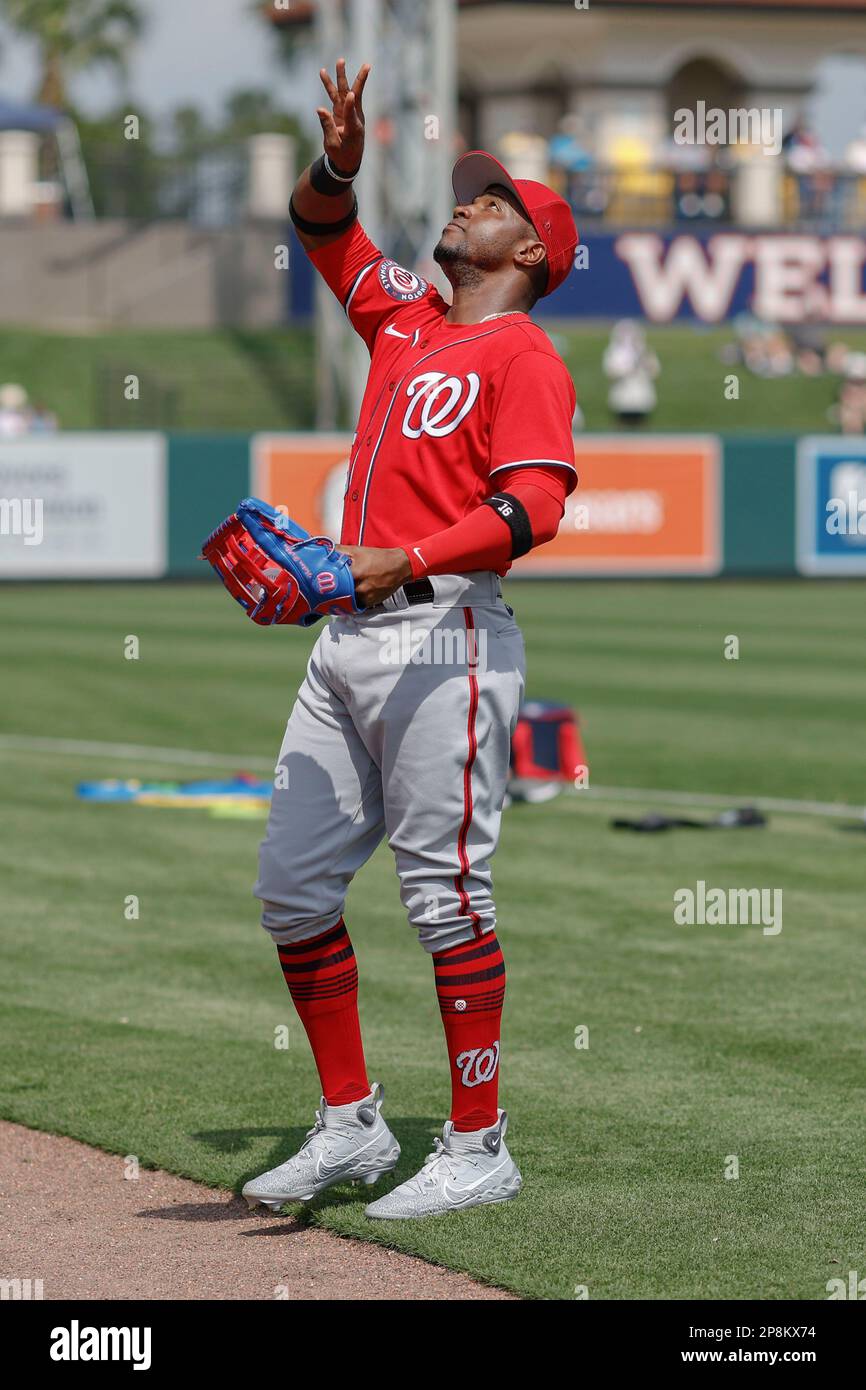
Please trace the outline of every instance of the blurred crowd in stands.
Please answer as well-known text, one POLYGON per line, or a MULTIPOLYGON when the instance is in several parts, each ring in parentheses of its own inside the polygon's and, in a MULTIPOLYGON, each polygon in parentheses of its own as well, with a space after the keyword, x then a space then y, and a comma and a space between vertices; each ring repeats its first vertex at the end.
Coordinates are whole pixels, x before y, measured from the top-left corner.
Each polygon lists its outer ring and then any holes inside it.
MULTIPOLYGON (((826 331, 815 323, 784 327, 764 323, 750 315, 741 315, 733 322, 734 340, 721 350, 721 361, 727 366, 741 366, 762 378, 778 378, 795 375, 836 377, 837 385, 835 399, 827 411, 827 421, 845 435, 866 435, 866 352, 853 350, 843 341, 829 339, 826 331)), ((619 426, 631 428, 650 423, 658 402, 656 380, 662 370, 660 360, 648 344, 644 327, 635 320, 621 320, 614 325, 601 364, 609 383, 607 402, 610 415, 619 426)), ((576 429, 582 427, 582 420, 575 420, 576 429)))
MULTIPOLYGON (((736 204, 736 182, 748 161, 762 155, 755 145, 678 143, 673 136, 655 145, 638 129, 612 140, 603 159, 595 153, 578 117, 565 117, 552 139, 515 131, 501 140, 503 154, 536 167, 535 177, 546 178, 570 201, 579 220, 595 219, 615 225, 736 222, 742 218, 742 207, 736 204)), ((776 222, 783 225, 805 225, 817 230, 846 228, 860 232, 866 220, 866 126, 852 136, 840 159, 832 159, 806 120, 800 117, 783 137, 780 158, 772 161, 779 181, 776 222)))
POLYGON ((807 377, 830 376, 838 378, 837 398, 828 412, 828 421, 846 434, 866 434, 866 352, 854 350, 844 341, 830 337, 827 330, 818 323, 807 322, 783 327, 763 322, 751 315, 740 315, 733 321, 734 341, 723 349, 722 360, 729 365, 742 365, 755 375, 765 378, 778 378, 798 375, 807 377))

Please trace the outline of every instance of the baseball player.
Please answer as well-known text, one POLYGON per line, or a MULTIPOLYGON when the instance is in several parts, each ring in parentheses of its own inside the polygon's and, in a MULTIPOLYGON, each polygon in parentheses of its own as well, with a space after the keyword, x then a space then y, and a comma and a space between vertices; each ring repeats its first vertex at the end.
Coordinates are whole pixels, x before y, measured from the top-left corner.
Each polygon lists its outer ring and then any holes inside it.
POLYGON ((343 913, 348 885, 385 835, 393 852, 408 920, 431 957, 451 1072, 452 1112, 422 1169, 365 1208, 371 1218, 413 1218, 512 1199, 522 1178, 505 1145, 506 1113, 497 1106, 505 968, 496 930, 490 863, 497 844, 513 734, 524 685, 524 641, 499 585, 513 558, 554 537, 576 479, 572 433, 575 393, 567 368, 529 313, 570 271, 578 238, 568 204, 543 184, 511 177, 491 155, 476 151, 461 156, 452 172, 456 204, 433 255, 454 289, 450 307, 431 284, 385 257, 363 232, 352 187, 364 150, 363 92, 370 68, 365 64, 350 87, 342 59, 335 79, 320 71, 331 105, 319 109, 325 154, 299 177, 289 208, 300 242, 370 351, 370 372, 348 463, 340 550, 350 554, 360 614, 331 617, 319 635, 286 729, 255 892, 317 1064, 324 1099, 299 1153, 244 1186, 245 1197, 275 1209, 348 1179, 370 1184, 395 1169, 401 1151, 382 1114, 383 1087, 369 1080, 359 1024, 357 965, 343 913))

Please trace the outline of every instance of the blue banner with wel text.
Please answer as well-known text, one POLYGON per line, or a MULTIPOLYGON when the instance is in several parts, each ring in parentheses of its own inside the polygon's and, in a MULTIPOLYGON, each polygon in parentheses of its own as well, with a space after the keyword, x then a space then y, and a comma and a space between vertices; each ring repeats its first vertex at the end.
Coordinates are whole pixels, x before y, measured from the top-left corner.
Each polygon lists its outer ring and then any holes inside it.
MULTIPOLYGON (((586 233, 578 250, 575 266, 564 284, 536 307, 537 317, 606 318, 634 317, 661 324, 679 321, 716 324, 748 311, 767 322, 794 324, 815 320, 842 325, 866 324, 866 238, 854 235, 823 236, 810 233, 765 232, 713 227, 658 231, 646 229, 586 233)), ((303 320, 311 314, 313 269, 300 252, 293 257, 292 317, 303 320)))

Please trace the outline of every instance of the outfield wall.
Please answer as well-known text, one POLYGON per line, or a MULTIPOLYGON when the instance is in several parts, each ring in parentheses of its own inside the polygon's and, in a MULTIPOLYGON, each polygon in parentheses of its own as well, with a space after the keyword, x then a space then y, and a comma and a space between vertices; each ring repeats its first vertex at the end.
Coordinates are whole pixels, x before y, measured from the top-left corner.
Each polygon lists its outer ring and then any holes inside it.
MULTIPOLYGON (((558 538, 515 563, 514 577, 690 577, 866 574, 866 438, 782 435, 586 434, 574 438, 580 486, 570 497, 558 538)), ((79 433, 37 436, 0 443, 0 579, 204 577, 209 571, 197 558, 202 540, 246 495, 255 494, 283 507, 315 534, 338 534, 350 435, 233 434, 79 433)))

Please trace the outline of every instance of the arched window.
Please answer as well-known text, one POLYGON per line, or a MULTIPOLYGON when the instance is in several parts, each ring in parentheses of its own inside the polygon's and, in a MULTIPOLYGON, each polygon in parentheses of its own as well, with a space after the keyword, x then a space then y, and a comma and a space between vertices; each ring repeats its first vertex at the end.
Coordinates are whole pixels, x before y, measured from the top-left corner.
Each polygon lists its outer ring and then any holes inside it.
POLYGON ((744 86, 740 78, 723 64, 714 59, 701 57, 686 62, 673 74, 667 85, 667 100, 669 129, 672 134, 675 122, 675 113, 684 110, 695 111, 699 100, 704 102, 706 109, 717 108, 727 111, 743 104, 744 86))

